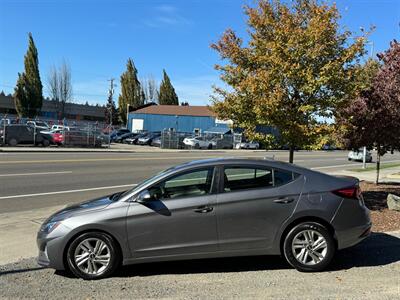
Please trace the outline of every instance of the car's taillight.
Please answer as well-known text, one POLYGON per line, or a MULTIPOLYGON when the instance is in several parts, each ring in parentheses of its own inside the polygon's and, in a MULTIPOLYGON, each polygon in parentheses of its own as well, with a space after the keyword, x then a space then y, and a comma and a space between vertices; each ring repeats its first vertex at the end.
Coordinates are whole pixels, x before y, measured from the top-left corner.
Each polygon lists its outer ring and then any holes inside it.
POLYGON ((354 186, 352 187, 351 187, 340 189, 333 191, 333 193, 341 197, 353 199, 359 199, 359 197, 361 193, 359 186, 354 186))

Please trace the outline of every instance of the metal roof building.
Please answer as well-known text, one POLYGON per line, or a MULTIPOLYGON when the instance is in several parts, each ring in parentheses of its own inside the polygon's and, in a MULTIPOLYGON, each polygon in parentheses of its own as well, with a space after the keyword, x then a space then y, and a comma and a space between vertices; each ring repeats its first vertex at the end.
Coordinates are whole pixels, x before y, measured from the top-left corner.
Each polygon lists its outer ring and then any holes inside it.
POLYGON ((171 129, 180 132, 202 132, 213 127, 217 127, 228 128, 227 122, 218 120, 214 112, 213 112, 206 106, 188 106, 166 105, 151 105, 131 112, 128 117, 128 128, 132 131, 139 131, 143 130, 150 131, 161 131, 171 129))

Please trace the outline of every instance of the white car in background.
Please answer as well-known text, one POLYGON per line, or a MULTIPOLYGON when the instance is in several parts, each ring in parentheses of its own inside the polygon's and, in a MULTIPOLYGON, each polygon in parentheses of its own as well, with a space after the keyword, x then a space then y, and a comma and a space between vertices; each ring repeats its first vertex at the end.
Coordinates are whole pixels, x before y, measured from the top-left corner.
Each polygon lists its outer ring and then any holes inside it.
POLYGON ((48 130, 50 129, 49 125, 45 122, 43 121, 36 120, 32 121, 27 121, 26 124, 34 127, 35 128, 39 129, 40 130, 48 130))
POLYGON ((236 145, 236 149, 253 149, 255 150, 259 149, 260 146, 258 142, 252 141, 248 141, 250 142, 243 142, 239 143, 236 145))
POLYGON ((216 146, 216 142, 212 140, 208 140, 203 137, 188 137, 183 140, 184 145, 187 146, 197 149, 203 148, 207 149, 211 149, 216 146))
MULTIPOLYGON (((351 161, 363 161, 363 149, 361 148, 362 149, 354 150, 350 151, 348 154, 348 160, 351 161)), ((372 154, 367 149, 366 154, 366 162, 372 162, 372 154)))
POLYGON ((51 131, 58 130, 65 130, 69 131, 71 129, 67 126, 59 125, 54 125, 51 127, 51 131))

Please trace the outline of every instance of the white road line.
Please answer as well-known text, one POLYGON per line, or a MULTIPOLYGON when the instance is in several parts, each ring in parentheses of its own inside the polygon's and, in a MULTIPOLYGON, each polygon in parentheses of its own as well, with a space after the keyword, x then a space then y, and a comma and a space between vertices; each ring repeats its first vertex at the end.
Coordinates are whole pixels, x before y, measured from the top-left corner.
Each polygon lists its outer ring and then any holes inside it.
POLYGON ((110 186, 91 188, 84 189, 70 190, 58 191, 54 192, 50 192, 31 194, 26 194, 18 195, 6 196, 0 197, 0 200, 5 199, 19 198, 40 196, 51 195, 61 194, 72 193, 82 192, 99 190, 110 189, 128 187, 133 187, 137 185, 138 184, 129 184, 125 185, 122 185, 110 186))
POLYGON ((28 173, 10 174, 0 174, 0 177, 8 177, 21 176, 25 176, 42 175, 46 175, 63 174, 69 174, 73 172, 71 171, 60 171, 56 172, 51 172, 33 173, 28 173))

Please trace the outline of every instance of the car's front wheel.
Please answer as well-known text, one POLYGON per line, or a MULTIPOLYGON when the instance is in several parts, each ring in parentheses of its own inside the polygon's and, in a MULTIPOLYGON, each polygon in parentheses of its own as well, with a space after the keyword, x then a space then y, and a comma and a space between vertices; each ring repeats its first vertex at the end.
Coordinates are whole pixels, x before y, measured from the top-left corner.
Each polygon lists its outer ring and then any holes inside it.
POLYGON ((116 244, 110 236, 101 232, 90 232, 88 233, 84 233, 73 240, 68 249, 67 256, 67 260, 68 266, 72 273, 78 277, 88 280, 99 279, 110 276, 119 266, 120 258, 116 244))
POLYGON ((313 222, 306 222, 297 225, 288 233, 284 241, 283 247, 284 255, 289 264, 298 270, 303 272, 320 271, 326 268, 333 258, 336 248, 335 242, 329 231, 321 224, 313 222))

